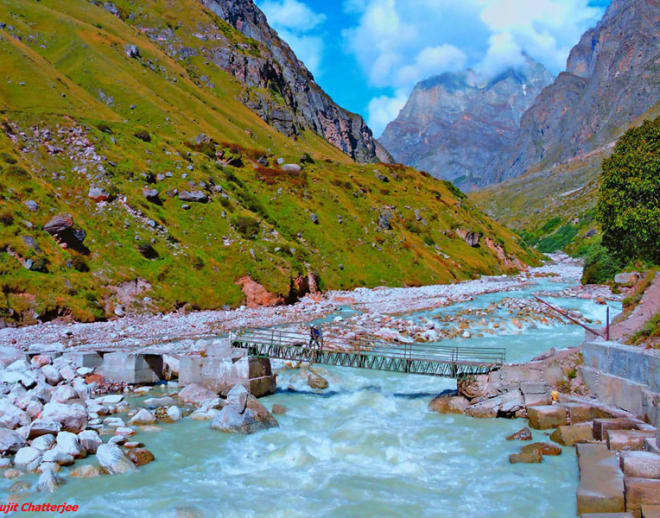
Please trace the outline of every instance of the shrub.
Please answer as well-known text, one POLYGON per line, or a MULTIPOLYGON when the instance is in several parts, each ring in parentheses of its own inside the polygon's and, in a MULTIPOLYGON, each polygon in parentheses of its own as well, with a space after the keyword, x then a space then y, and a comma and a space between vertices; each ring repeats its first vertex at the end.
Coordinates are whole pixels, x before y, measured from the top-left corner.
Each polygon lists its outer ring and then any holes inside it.
POLYGON ((231 223, 234 227, 244 238, 249 239, 255 239, 258 234, 260 227, 259 222, 255 219, 251 217, 247 216, 239 216, 232 218, 231 223))
POLYGON ((88 265, 84 259, 81 255, 74 255, 70 260, 71 266, 76 270, 80 272, 89 272, 90 270, 88 265))
POLYGON ((601 183, 597 208, 597 217, 602 227, 603 233, 602 244, 613 254, 623 261, 639 259, 660 263, 660 173, 660 117, 652 121, 645 121, 641 127, 629 129, 619 140, 611 157, 603 161, 601 183))
POLYGON ((451 182, 447 180, 442 180, 442 181, 446 187, 453 195, 459 199, 465 199, 467 196, 457 187, 451 182))
POLYGON ((5 212, 0 213, 0 223, 1 223, 5 226, 10 226, 13 224, 14 220, 12 213, 8 211, 3 211, 5 212))
POLYGON ((145 130, 139 130, 133 135, 137 138, 147 143, 151 142, 151 137, 149 133, 145 130))
POLYGON ((588 254, 585 260, 585 265, 582 278, 582 284, 599 284, 604 283, 613 278, 615 274, 619 272, 623 264, 606 249, 601 246, 594 246, 588 254))
POLYGON ((541 240, 537 246, 538 250, 544 253, 549 253, 563 248, 571 242, 578 232, 578 228, 572 225, 568 224, 563 226, 554 233, 541 240))
POLYGON ((7 172, 11 175, 16 176, 14 177, 24 178, 28 177, 28 172, 24 169, 21 167, 17 165, 11 165, 7 170, 7 172))

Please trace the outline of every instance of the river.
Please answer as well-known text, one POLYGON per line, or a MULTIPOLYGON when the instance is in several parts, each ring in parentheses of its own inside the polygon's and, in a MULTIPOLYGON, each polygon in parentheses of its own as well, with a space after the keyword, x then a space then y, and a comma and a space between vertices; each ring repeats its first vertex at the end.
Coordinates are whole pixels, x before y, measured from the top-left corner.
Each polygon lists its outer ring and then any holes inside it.
MULTIPOLYGON (((209 430, 209 423, 189 420, 162 426, 162 432, 141 432, 136 436, 156 455, 156 461, 131 474, 83 480, 66 477, 67 467, 61 472, 68 482, 51 496, 27 493, 21 501, 79 504, 80 517, 131 516, 189 516, 212 517, 279 516, 283 517, 312 516, 555 517, 567 517, 576 515, 577 466, 574 448, 564 448, 561 456, 544 458, 543 464, 508 464, 508 454, 518 451, 520 444, 504 438, 527 424, 525 420, 477 419, 456 415, 437 415, 426 408, 433 395, 456 385, 454 380, 340 368, 319 368, 331 384, 323 394, 310 389, 297 371, 284 370, 278 378, 278 392, 261 400, 269 408, 276 402, 288 408, 286 415, 277 416, 280 427, 248 436, 228 435, 209 430)), ((507 347, 507 361, 524 361, 551 347, 563 348, 579 344, 585 332, 579 326, 551 323, 547 325, 501 326, 497 335, 447 341, 451 344, 507 347)), ((478 296, 472 301, 437 310, 413 313, 406 318, 428 318, 469 308, 484 308, 504 298, 529 297, 534 290, 560 290, 571 285, 541 278, 538 285, 511 292, 478 296)), ((591 319, 605 320, 605 306, 579 298, 552 298, 553 304, 579 310, 591 319)), ((13 481, 0 480, 0 491, 6 494, 13 481)), ((493 314, 506 323, 509 313, 502 310, 493 314)), ((534 440, 547 440, 545 432, 534 432, 534 440)), ((621 305, 610 303, 615 314, 621 305)), ((18 480, 37 481, 32 475, 18 480)), ((81 463, 96 461, 93 456, 81 463)))

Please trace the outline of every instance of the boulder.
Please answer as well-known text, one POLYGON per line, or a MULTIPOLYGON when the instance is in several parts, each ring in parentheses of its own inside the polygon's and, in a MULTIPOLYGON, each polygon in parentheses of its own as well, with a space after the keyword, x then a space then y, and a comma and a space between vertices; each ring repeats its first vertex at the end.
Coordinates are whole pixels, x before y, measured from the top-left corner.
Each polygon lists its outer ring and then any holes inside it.
POLYGON ((391 221, 392 217, 392 213, 388 211, 382 211, 379 215, 377 222, 378 226, 384 230, 392 230, 391 221))
POLYGON ((527 426, 516 432, 506 437, 507 440, 516 440, 527 441, 532 440, 532 432, 527 426))
POLYGON ((47 382, 52 385, 57 385, 62 379, 60 373, 54 366, 50 365, 44 365, 40 370, 44 375, 47 382))
POLYGON ((235 410, 242 414, 247 406, 248 396, 249 398, 249 393, 245 387, 241 384, 237 384, 230 390, 227 396, 227 404, 232 406, 235 410))
POLYGON ((615 274, 614 281, 616 284, 625 285, 634 285, 639 279, 641 275, 637 272, 625 272, 621 273, 615 274))
POLYGON ((78 395, 71 386, 67 385, 61 385, 54 391, 50 400, 59 403, 66 403, 71 400, 78 399, 78 395))
POLYGON ((256 412, 248 407, 243 413, 239 413, 233 406, 227 405, 212 419, 211 426, 212 429, 228 433, 236 433, 249 434, 275 426, 277 426, 277 423, 267 410, 263 408, 270 418, 265 418, 264 413, 257 410, 256 412))
POLYGON ((543 461, 543 457, 540 451, 536 450, 531 450, 531 451, 514 454, 509 454, 509 461, 511 464, 520 463, 539 463, 543 461))
POLYGON ((531 428, 542 430, 553 428, 567 424, 567 420, 566 409, 559 405, 544 405, 540 406, 536 406, 528 407, 527 410, 529 421, 531 428))
POLYGON ((564 425, 560 426, 551 434, 550 439, 565 446, 573 446, 578 443, 588 442, 593 440, 593 432, 591 423, 584 422, 572 425, 564 425))
POLYGON ((75 461, 74 456, 68 453, 61 451, 58 447, 51 449, 44 452, 42 460, 47 463, 55 463, 61 466, 65 466, 72 465, 75 461))
POLYGON ((55 435, 61 431, 62 426, 59 422, 40 418, 31 423, 28 438, 33 439, 45 435, 50 434, 55 435))
POLYGON ((76 458, 86 457, 86 451, 82 448, 76 435, 70 432, 64 431, 58 433, 56 440, 57 444, 57 449, 62 452, 70 455, 76 458))
POLYGON ((469 401, 464 396, 444 396, 440 395, 433 398, 428 406, 429 410, 437 412, 441 414, 462 414, 469 405, 469 401))
POLYGON ((94 478, 101 475, 101 471, 99 467, 91 464, 86 464, 75 469, 71 471, 70 476, 78 478, 94 478))
POLYGON ((515 413, 523 408, 524 403, 521 394, 519 390, 512 390, 495 397, 473 404, 466 408, 465 414, 477 418, 502 417, 513 417, 515 413))
POLYGON ((135 465, 131 460, 127 458, 119 447, 113 444, 103 444, 98 447, 96 456, 100 466, 103 469, 110 474, 118 474, 128 472, 135 470, 135 465))
POLYGON ((4 398, 0 400, 0 427, 11 429, 14 429, 20 426, 24 426, 30 424, 30 418, 28 414, 13 404, 9 399, 4 398))
POLYGON ((216 398, 217 394, 202 386, 196 384, 192 384, 187 386, 178 393, 178 398, 185 403, 198 405, 207 400, 216 398))
POLYGON ((14 465, 18 468, 24 469, 27 471, 34 471, 40 463, 42 454, 38 449, 27 446, 18 450, 14 458, 14 465))
POLYGON ((302 171, 302 167, 300 165, 296 164, 283 164, 281 167, 282 171, 297 173, 302 171))
POLYGON ((78 434, 78 440, 82 448, 91 453, 96 453, 98 448, 103 442, 99 435, 96 431, 92 430, 84 430, 78 434))
POLYGON ((481 234, 476 232, 467 232, 465 235, 464 239, 467 244, 472 247, 478 247, 481 236, 481 234))
POLYGON ((30 442, 30 446, 44 452, 50 449, 55 443, 55 435, 41 435, 35 439, 30 442))
POLYGON ((159 193, 157 189, 144 188, 142 192, 145 199, 150 202, 157 204, 161 204, 162 202, 159 197, 159 193))
POLYGON ((195 191, 182 191, 178 196, 181 201, 189 202, 206 203, 209 201, 208 195, 202 191, 197 190, 195 191))
POLYGON ((87 414, 85 408, 79 404, 65 404, 54 402, 49 402, 44 407, 41 417, 46 420, 50 420, 55 421, 61 424, 63 430, 77 433, 86 428, 87 424, 87 414))
POLYGON ((254 395, 249 395, 247 403, 247 409, 251 410, 259 421, 265 423, 269 427, 278 427, 279 425, 277 421, 263 404, 262 405, 254 395))
POLYGON ((168 408, 167 409, 167 416, 170 420, 174 422, 178 421, 182 418, 182 414, 180 409, 176 406, 172 406, 168 408))
POLYGON ((131 450, 127 453, 128 457, 135 465, 139 467, 149 463, 155 460, 155 457, 152 452, 145 448, 136 448, 131 450))
POLYGON ((328 388, 328 381, 317 373, 310 369, 307 378, 307 382, 310 387, 314 389, 321 390, 328 388))
POLYGON ((4 455, 10 453, 16 453, 18 450, 27 445, 25 439, 15 431, 4 428, 0 428, 0 453, 4 455))
POLYGON ((272 408, 271 410, 272 414, 278 415, 282 415, 286 414, 287 410, 288 409, 284 406, 279 404, 273 404, 272 408))
POLYGON ((50 470, 44 470, 40 476, 37 483, 37 487, 38 491, 45 492, 55 492, 64 481, 56 475, 54 471, 49 469, 50 470))
POLYGON ((553 444, 541 442, 537 442, 535 443, 529 444, 522 447, 521 452, 525 453, 533 451, 538 451, 541 455, 547 455, 556 456, 561 454, 562 452, 561 448, 553 444))
MULTIPOLYGON (((143 401, 144 406, 149 409, 155 409, 159 407, 166 406, 170 406, 175 404, 174 398, 166 396, 167 397, 153 398, 148 398, 143 401)), ((214 393, 212 397, 217 397, 214 393)), ((186 390, 183 388, 182 392, 186 390)), ((180 394, 179 392, 179 397, 181 397, 180 394)))
POLYGON ((96 202, 107 201, 111 198, 110 194, 102 188, 93 186, 90 186, 88 193, 88 197, 96 202))
POLYGON ((138 411, 129 421, 129 425, 140 425, 155 424, 157 421, 156 417, 148 410, 143 408, 138 411))

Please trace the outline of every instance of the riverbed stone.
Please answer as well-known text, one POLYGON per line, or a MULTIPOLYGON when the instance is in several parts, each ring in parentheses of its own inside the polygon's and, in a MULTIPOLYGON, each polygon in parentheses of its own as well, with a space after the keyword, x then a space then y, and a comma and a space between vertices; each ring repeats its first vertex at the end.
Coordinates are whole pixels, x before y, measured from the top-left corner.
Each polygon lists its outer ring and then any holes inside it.
POLYGON ((87 413, 84 407, 79 404, 66 404, 54 402, 49 402, 44 407, 41 417, 42 419, 55 421, 61 424, 63 430, 69 431, 77 433, 86 428, 87 424, 87 413))
POLYGON ((654 479, 631 477, 625 477, 625 488, 626 510, 631 512, 637 516, 641 516, 641 509, 642 505, 660 505, 660 479, 654 479))
POLYGON ((562 452, 561 448, 553 444, 542 442, 537 442, 530 444, 526 445, 521 448, 521 452, 524 453, 533 451, 537 451, 544 455, 549 455, 553 456, 560 455, 562 452))
POLYGON ((277 415, 282 415, 286 414, 287 410, 288 409, 284 406, 279 404, 273 404, 272 408, 271 409, 271 413, 277 415))
POLYGON ((55 443, 55 436, 50 434, 42 435, 30 441, 30 446, 31 446, 43 452, 49 450, 55 443))
POLYGON ((442 414, 463 414, 470 403, 464 396, 457 395, 455 396, 444 396, 440 395, 433 398, 428 406, 429 410, 442 414))
MULTIPOLYGON (((143 403, 145 407, 152 410, 161 407, 166 406, 164 407, 170 406, 175 404, 174 398, 167 396, 163 397, 145 399, 143 403)), ((180 399, 182 397, 179 395, 180 399)))
POLYGON ((127 422, 131 425, 142 425, 153 424, 157 422, 156 418, 149 410, 142 408, 127 422))
POLYGON ((59 448, 54 448, 45 452, 42 459, 46 463, 56 463, 61 466, 66 466, 74 464, 75 460, 74 456, 59 450, 59 448))
POLYGON ((5 454, 18 452, 17 451, 21 448, 27 444, 25 439, 15 431, 4 428, 0 428, 0 453, 5 454))
POLYGON ((593 441, 593 432, 591 423, 586 422, 570 425, 564 425, 560 426, 551 434, 550 438, 554 441, 565 446, 573 446, 578 443, 593 441))
POLYGON ((553 428, 567 424, 567 418, 566 411, 561 405, 542 405, 540 406, 533 406, 527 408, 528 417, 531 428, 542 430, 553 428))
POLYGON ((314 389, 321 390, 327 389, 329 385, 327 380, 316 372, 310 369, 307 376, 307 382, 310 387, 314 389))
POLYGON ((516 440, 527 441, 532 440, 532 431, 527 427, 525 427, 520 430, 506 437, 506 440, 516 440))
POLYGON ((98 448, 103 442, 99 435, 96 431, 92 430, 84 430, 78 434, 78 440, 82 448, 91 453, 96 453, 98 448))
POLYGON ((86 451, 80 444, 77 435, 67 431, 63 431, 58 434, 56 439, 57 445, 57 449, 76 458, 82 458, 86 457, 86 451))
POLYGON ((18 450, 14 458, 14 465, 19 468, 29 471, 34 471, 38 466, 41 460, 41 453, 38 449, 27 446, 18 450))
POLYGON ((24 426, 30 423, 30 417, 26 412, 15 405, 7 398, 2 398, 0 401, 0 427, 11 429, 14 429, 20 426, 24 426))
POLYGON ((149 463, 155 460, 155 457, 152 452, 145 448, 136 448, 130 450, 127 455, 130 460, 137 466, 139 467, 149 463))
POLYGON ((136 468, 133 462, 129 459, 126 456, 118 446, 113 444, 103 444, 98 447, 96 456, 100 466, 107 472, 110 474, 119 474, 135 470, 136 468))
POLYGON ((621 465, 624 475, 628 477, 645 478, 651 478, 660 479, 660 455, 646 451, 626 451, 621 453, 621 465))
POLYGON ((181 411, 178 406, 174 406, 167 407, 167 413, 166 411, 167 417, 168 419, 173 422, 179 421, 182 417, 182 415, 181 411))
POLYGON ((246 388, 242 385, 238 384, 233 387, 229 392, 227 396, 227 403, 230 405, 240 413, 242 414, 246 408, 249 395, 249 393, 246 388))
POLYGON ((594 443, 578 443, 576 447, 577 451, 580 479, 577 491, 577 508, 578 514, 593 513, 613 513, 625 511, 624 487, 623 474, 620 469, 616 454, 608 450, 604 444, 594 443))
POLYGON ((70 477, 81 478, 94 478, 101 475, 101 471, 99 467, 91 464, 85 464, 87 465, 80 466, 74 469, 70 473, 70 477))
POLYGON ((178 394, 178 398, 185 403, 198 405, 207 400, 213 399, 217 397, 217 393, 213 392, 204 386, 197 384, 191 384, 182 389, 178 394))
POLYGON ((54 470, 45 470, 40 476, 38 480, 37 487, 38 491, 51 493, 57 490, 63 482, 61 478, 57 476, 54 470))
POLYGON ((655 438, 655 431, 637 430, 615 430, 609 429, 606 434, 607 438, 607 445, 610 450, 643 450, 646 438, 655 438))
POLYGON ((542 462, 543 458, 542 453, 538 450, 532 450, 530 451, 517 453, 509 455, 509 461, 511 464, 520 463, 538 463, 542 462))
POLYGON ((52 395, 51 400, 58 403, 66 403, 70 401, 78 398, 78 395, 73 388, 69 385, 61 385, 56 388, 52 395))

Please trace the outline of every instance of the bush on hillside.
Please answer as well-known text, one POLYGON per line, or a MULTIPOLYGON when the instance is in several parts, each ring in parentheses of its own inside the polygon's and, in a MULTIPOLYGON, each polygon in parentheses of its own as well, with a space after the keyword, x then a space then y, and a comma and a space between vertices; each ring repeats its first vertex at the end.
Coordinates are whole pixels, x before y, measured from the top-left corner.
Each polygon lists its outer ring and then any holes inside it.
POLYGON ((582 279, 582 284, 600 284, 605 283, 613 278, 615 274, 619 272, 624 265, 617 257, 613 255, 605 248, 599 245, 595 245, 590 250, 585 260, 585 264, 582 279))
POLYGON ((255 239, 258 234, 260 226, 259 222, 255 219, 251 217, 247 216, 236 216, 231 221, 232 225, 244 238, 249 239, 255 239))
POLYGON ((638 259, 660 264, 660 182, 660 118, 653 121, 645 121, 641 127, 630 129, 618 142, 612 156, 603 162, 601 184, 597 206, 597 217, 603 229, 603 245, 623 263, 638 259))

